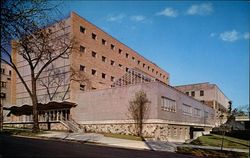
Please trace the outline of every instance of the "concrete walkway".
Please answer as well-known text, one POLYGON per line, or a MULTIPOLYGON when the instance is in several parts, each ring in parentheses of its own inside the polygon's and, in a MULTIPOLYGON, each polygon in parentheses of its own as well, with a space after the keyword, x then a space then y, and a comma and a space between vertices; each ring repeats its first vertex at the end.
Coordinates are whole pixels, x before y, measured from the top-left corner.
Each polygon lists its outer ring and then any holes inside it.
MULTIPOLYGON (((163 151, 174 152, 177 150, 177 146, 183 147, 198 148, 205 149, 220 150, 220 147, 206 146, 190 145, 186 145, 179 143, 175 143, 159 141, 150 140, 142 141, 131 140, 106 137, 100 134, 92 133, 70 133, 54 131, 47 131, 43 134, 39 134, 38 136, 41 137, 57 139, 66 140, 80 141, 87 142, 102 144, 118 147, 134 149, 146 150, 163 151)), ((249 153, 249 150, 245 149, 225 148, 223 148, 223 150, 240 152, 244 152, 249 153)))

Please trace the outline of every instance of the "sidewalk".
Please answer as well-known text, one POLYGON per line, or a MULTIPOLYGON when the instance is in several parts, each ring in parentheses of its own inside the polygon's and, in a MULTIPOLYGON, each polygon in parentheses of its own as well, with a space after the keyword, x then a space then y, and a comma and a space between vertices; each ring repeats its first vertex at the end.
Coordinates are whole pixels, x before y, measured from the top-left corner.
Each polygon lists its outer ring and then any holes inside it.
MULTIPOLYGON (((177 147, 183 147, 198 148, 205 149, 220 150, 220 147, 206 146, 190 145, 186 145, 178 143, 165 142, 161 141, 155 141, 151 140, 141 141, 122 139, 116 138, 106 137, 100 134, 92 133, 71 133, 52 131, 48 131, 44 134, 40 134, 37 136, 41 137, 57 139, 66 140, 70 140, 86 142, 101 144, 118 147, 133 149, 144 150, 165 151, 171 152, 175 152, 177 149, 177 147)), ((245 149, 227 148, 223 148, 223 150, 249 153, 249 150, 245 149)))

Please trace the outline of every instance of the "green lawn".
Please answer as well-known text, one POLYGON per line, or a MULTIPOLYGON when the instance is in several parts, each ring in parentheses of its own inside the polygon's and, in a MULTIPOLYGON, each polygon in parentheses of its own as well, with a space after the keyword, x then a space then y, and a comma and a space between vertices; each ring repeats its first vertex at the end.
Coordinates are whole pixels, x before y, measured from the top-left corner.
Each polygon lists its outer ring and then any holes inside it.
POLYGON ((140 137, 135 136, 131 135, 124 135, 120 134, 106 133, 99 133, 102 134, 106 137, 110 137, 114 138, 125 139, 132 140, 141 141, 144 140, 140 137))
POLYGON ((212 150, 208 149, 196 149, 188 147, 178 147, 177 149, 177 153, 188 154, 188 155, 192 155, 200 157, 218 158, 246 158, 248 157, 248 153, 244 153, 229 151, 212 150))
MULTIPOLYGON (((221 145, 221 140, 222 136, 220 135, 211 134, 209 135, 202 136, 191 142, 190 144, 196 145, 211 146, 216 146, 220 147, 221 145)), ((249 149, 250 146, 249 141, 236 138, 225 136, 224 139, 224 143, 223 147, 233 148, 248 149, 249 149)))
POLYGON ((31 129, 27 129, 15 128, 11 128, 7 129, 3 129, 2 133, 1 131, 0 134, 10 135, 14 135, 29 136, 35 136, 39 134, 43 134, 45 132, 41 131, 37 133, 33 133, 31 129))

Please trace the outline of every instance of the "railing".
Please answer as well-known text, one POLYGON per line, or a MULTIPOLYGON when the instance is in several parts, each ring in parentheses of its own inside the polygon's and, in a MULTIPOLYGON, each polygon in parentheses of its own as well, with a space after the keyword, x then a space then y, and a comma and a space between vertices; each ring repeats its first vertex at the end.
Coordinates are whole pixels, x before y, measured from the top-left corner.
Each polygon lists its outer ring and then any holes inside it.
POLYGON ((73 132, 80 133, 84 131, 81 126, 82 125, 78 124, 71 116, 69 117, 67 118, 69 119, 64 118, 61 120, 60 121, 61 123, 68 127, 69 130, 73 132))

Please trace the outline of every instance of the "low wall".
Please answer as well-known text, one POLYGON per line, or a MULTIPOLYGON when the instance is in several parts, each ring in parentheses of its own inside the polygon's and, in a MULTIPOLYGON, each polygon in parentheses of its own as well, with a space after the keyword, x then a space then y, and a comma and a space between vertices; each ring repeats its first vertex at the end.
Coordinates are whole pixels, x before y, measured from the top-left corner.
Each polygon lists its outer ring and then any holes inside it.
MULTIPOLYGON (((55 123, 39 123, 39 128, 42 130, 59 130, 68 131, 67 127, 62 124, 63 123, 57 122, 53 122, 55 123)), ((4 123, 4 126, 8 127, 21 128, 25 128, 32 129, 33 125, 32 123, 4 123)))
MULTIPOLYGON (((143 137, 147 138, 151 138, 155 140, 168 141, 183 142, 186 140, 190 139, 189 130, 189 126, 173 125, 167 124, 151 123, 147 123, 143 125, 143 137)), ((127 135, 136 135, 135 124, 131 123, 122 123, 122 124, 115 123, 113 124, 81 124, 81 125, 87 132, 108 133, 120 134, 127 135)))

